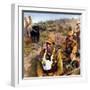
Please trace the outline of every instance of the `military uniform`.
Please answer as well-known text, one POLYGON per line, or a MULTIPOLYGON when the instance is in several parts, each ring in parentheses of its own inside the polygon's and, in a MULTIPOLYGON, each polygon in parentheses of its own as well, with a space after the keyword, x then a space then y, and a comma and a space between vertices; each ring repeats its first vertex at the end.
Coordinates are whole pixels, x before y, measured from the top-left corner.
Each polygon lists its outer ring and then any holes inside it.
MULTIPOLYGON (((58 51, 56 52, 56 48, 54 46, 52 47, 52 52, 51 52, 51 55, 50 54, 48 55, 48 50, 45 55, 45 49, 41 50, 44 51, 44 54, 42 55, 43 58, 41 58, 41 60, 38 62, 38 64, 37 64, 37 74, 38 76, 54 76, 54 75, 61 75, 63 73, 63 61, 62 61, 62 52, 61 52, 61 49, 58 49, 58 51), (44 55, 46 56, 44 57, 44 55), (43 59, 44 58, 44 59, 43 59), (45 66, 46 65, 46 66, 45 66)), ((50 41, 50 40, 46 41, 46 43, 53 44, 55 43, 50 41)))

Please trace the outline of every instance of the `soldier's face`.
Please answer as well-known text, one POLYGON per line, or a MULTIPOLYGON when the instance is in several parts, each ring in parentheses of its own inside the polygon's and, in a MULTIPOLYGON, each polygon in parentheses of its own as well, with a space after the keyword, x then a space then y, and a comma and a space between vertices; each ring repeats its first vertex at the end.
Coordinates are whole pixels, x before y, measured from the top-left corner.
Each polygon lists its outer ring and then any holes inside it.
POLYGON ((50 52, 52 51, 52 45, 51 44, 47 44, 47 51, 50 52))

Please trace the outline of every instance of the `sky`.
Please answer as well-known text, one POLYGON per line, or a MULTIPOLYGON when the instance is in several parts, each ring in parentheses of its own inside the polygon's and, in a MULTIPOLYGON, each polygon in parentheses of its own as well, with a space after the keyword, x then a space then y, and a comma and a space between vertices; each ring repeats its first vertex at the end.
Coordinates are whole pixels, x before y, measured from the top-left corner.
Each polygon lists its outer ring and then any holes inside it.
POLYGON ((24 12, 24 17, 29 16, 31 16, 32 20, 32 23, 37 23, 43 21, 41 22, 49 20, 63 19, 73 19, 71 18, 79 19, 80 17, 80 15, 78 14, 68 14, 64 13, 66 14, 60 13, 51 13, 37 12, 24 12))

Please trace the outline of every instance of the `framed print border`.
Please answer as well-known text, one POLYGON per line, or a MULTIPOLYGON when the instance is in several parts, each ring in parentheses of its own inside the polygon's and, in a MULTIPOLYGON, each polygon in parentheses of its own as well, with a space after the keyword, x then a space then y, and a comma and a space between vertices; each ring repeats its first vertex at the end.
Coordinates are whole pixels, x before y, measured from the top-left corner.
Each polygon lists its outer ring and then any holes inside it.
POLYGON ((85 8, 68 7, 55 7, 57 8, 49 7, 45 7, 31 6, 23 4, 12 4, 11 9, 11 42, 12 46, 11 51, 11 85, 14 86, 25 86, 36 85, 40 85, 49 84, 49 82, 52 82, 52 84, 57 82, 58 83, 66 83, 71 82, 69 83, 80 82, 85 82, 87 79, 87 75, 86 64, 87 60, 86 62, 84 55, 85 57, 85 53, 84 50, 85 52, 84 44, 85 36, 84 34, 86 27, 83 27, 87 24, 85 23, 86 19, 86 13, 87 13, 85 8), (80 38, 82 38, 80 44, 81 42, 81 52, 80 50, 81 56, 81 67, 80 65, 81 70, 81 74, 78 76, 74 76, 74 75, 70 77, 68 76, 54 76, 53 78, 51 77, 35 77, 25 78, 25 79, 21 76, 23 76, 22 73, 23 72, 22 65, 23 62, 22 61, 23 58, 22 53, 23 52, 22 49, 23 45, 22 47, 22 12, 23 10, 38 11, 42 11, 55 12, 72 13, 80 13, 81 15, 81 31, 80 38), (48 83, 47 81, 48 78, 48 83), (58 78, 58 82, 57 80, 58 78), (53 81, 54 79, 54 83, 53 81))

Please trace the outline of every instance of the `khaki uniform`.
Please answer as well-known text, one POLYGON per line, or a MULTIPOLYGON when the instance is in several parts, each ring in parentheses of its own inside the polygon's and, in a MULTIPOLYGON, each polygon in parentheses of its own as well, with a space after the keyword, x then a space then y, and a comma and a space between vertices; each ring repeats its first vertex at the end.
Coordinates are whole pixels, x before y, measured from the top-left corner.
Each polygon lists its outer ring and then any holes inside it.
POLYGON ((59 49, 57 54, 56 56, 55 49, 54 47, 53 52, 54 58, 52 66, 52 69, 49 71, 44 71, 42 65, 42 61, 38 61, 37 64, 37 76, 40 76, 38 77, 43 76, 52 76, 57 75, 58 76, 62 74, 63 72, 63 65, 62 54, 61 49, 59 49))

